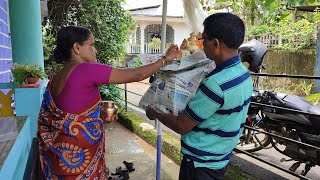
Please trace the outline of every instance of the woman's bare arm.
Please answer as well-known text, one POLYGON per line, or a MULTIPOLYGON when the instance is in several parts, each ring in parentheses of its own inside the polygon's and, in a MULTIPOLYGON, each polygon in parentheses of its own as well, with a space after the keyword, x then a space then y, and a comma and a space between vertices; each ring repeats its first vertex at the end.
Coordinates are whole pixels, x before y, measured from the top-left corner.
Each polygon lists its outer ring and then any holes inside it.
POLYGON ((181 53, 177 46, 175 45, 171 45, 169 49, 168 49, 166 53, 165 60, 164 59, 160 59, 153 63, 136 68, 131 69, 127 68, 123 69, 117 68, 113 68, 109 78, 109 84, 117 84, 135 82, 143 80, 149 77, 159 70, 163 65, 164 61, 169 61, 167 62, 173 61, 174 58, 180 53, 181 53))

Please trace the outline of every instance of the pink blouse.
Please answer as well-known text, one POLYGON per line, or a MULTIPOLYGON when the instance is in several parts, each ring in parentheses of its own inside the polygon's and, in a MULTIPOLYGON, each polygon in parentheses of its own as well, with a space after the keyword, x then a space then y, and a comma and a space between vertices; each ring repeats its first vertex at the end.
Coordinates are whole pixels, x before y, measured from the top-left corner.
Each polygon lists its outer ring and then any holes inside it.
POLYGON ((61 92, 55 98, 55 102, 58 108, 66 112, 73 113, 77 113, 83 110, 90 105, 95 102, 96 99, 100 96, 98 86, 102 84, 108 84, 110 74, 112 70, 112 67, 107 65, 96 63, 81 63, 74 68, 67 79, 63 88, 61 92))

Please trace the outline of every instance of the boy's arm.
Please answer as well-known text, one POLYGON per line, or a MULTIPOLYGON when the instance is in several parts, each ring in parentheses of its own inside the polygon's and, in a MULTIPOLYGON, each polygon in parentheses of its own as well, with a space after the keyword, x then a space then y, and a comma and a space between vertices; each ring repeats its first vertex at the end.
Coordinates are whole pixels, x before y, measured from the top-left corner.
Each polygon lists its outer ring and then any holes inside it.
POLYGON ((191 98, 182 114, 178 116, 174 116, 173 114, 165 113, 153 106, 149 106, 146 111, 146 113, 149 119, 153 120, 157 119, 165 125, 176 132, 182 135, 186 134, 192 130, 196 126, 204 121, 211 116, 223 105, 224 101, 223 97, 223 93, 219 85, 214 81, 208 86, 206 82, 202 82, 197 91, 194 97, 191 98))
POLYGON ((190 118, 184 111, 182 115, 176 116, 172 114, 166 113, 153 106, 149 106, 146 111, 146 115, 147 115, 149 119, 153 120, 157 119, 169 128, 182 135, 186 134, 194 128, 198 123, 190 118))

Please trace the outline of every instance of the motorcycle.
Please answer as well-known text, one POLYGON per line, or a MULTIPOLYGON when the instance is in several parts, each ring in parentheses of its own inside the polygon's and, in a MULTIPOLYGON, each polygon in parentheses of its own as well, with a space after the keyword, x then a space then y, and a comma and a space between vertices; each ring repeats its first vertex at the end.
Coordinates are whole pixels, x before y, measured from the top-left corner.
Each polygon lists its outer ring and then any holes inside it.
MULTIPOLYGON (((283 93, 266 90, 259 90, 259 75, 254 81, 254 89, 251 102, 248 113, 248 117, 245 125, 249 128, 245 128, 238 144, 237 148, 249 152, 254 152, 266 148, 270 145, 279 152, 287 156, 292 159, 287 160, 283 158, 280 162, 287 161, 297 161, 288 169, 294 172, 299 167, 301 163, 306 163, 305 168, 300 175, 306 175, 311 168, 317 165, 320 165, 320 107, 312 105, 311 103, 293 94, 283 93)), ((267 47, 257 40, 252 40, 240 46, 239 53, 241 61, 250 63, 248 69, 255 73, 260 73, 264 68, 263 63, 264 57, 267 51, 267 47)))

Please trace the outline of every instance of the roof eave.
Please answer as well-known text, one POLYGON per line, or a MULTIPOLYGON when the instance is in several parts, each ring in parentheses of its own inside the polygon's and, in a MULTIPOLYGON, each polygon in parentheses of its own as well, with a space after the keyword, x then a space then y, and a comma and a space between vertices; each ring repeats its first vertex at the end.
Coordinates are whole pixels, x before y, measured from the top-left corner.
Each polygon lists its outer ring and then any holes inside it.
POLYGON ((137 8, 131 9, 127 9, 125 10, 131 11, 144 10, 149 9, 158 8, 161 6, 159 5, 153 5, 155 6, 150 6, 137 8))

